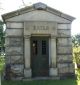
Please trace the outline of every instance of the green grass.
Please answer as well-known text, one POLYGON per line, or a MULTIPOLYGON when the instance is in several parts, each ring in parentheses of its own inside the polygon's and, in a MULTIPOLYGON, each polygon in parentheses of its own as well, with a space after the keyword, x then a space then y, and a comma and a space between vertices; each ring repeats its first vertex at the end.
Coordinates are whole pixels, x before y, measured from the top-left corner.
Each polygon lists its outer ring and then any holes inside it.
POLYGON ((64 80, 39 80, 25 81, 2 81, 2 85, 78 85, 76 80, 74 79, 68 79, 64 80))

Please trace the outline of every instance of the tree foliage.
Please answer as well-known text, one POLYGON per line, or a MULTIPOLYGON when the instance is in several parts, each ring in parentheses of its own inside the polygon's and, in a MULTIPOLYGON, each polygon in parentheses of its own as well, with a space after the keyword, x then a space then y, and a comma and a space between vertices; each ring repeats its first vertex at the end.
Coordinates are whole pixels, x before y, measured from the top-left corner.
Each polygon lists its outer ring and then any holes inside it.
POLYGON ((77 63, 77 67, 79 67, 80 69, 80 34, 76 34, 78 35, 72 36, 73 51, 73 54, 75 62, 77 63))
POLYGON ((0 20, 0 54, 3 50, 4 52, 4 49, 5 37, 4 38, 5 34, 3 27, 4 23, 0 20))
POLYGON ((4 24, 0 19, 0 72, 3 70, 4 60, 4 56, 1 55, 4 51, 4 48, 5 39, 4 35, 5 37, 5 32, 3 28, 4 24))

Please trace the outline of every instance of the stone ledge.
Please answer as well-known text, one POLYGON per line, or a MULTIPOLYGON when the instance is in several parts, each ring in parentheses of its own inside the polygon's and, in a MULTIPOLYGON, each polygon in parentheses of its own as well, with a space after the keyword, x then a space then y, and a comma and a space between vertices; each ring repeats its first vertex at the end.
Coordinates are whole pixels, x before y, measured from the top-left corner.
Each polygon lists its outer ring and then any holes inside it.
POLYGON ((59 80, 61 78, 59 76, 56 76, 52 77, 41 77, 31 78, 25 79, 27 78, 23 78, 23 81, 27 81, 38 80, 59 80))

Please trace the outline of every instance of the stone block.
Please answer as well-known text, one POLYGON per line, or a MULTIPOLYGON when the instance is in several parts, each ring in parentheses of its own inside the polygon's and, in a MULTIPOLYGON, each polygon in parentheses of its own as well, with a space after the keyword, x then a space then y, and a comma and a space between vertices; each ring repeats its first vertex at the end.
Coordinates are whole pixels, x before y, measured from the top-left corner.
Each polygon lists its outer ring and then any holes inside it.
POLYGON ((5 63, 8 64, 11 62, 10 56, 5 55, 5 63))
POLYGON ((13 55, 18 54, 16 55, 23 54, 23 47, 6 47, 5 49, 6 55, 13 55))
POLYGON ((71 25, 69 24, 58 24, 58 29, 70 29, 71 27, 71 25))
POLYGON ((71 37, 71 31, 69 29, 65 30, 67 29, 63 30, 65 29, 58 29, 57 31, 58 35, 56 36, 61 37, 71 37))
POLYGON ((70 29, 71 29, 71 24, 67 24, 67 28, 70 29))
POLYGON ((49 70, 49 74, 51 77, 58 76, 58 69, 56 68, 50 68, 49 70))
POLYGON ((75 68, 73 63, 72 63, 70 64, 69 65, 69 72, 71 73, 75 73, 75 68))
POLYGON ((69 68, 67 67, 63 67, 65 68, 60 68, 59 70, 59 74, 64 74, 69 73, 69 68))
POLYGON ((18 38, 14 37, 16 38, 10 38, 10 44, 14 46, 22 46, 23 44, 23 38, 18 38))
POLYGON ((10 56, 10 60, 11 64, 23 64, 24 63, 23 58, 23 56, 16 55, 18 56, 10 56))
POLYGON ((72 55, 57 55, 57 62, 72 62, 72 55))
POLYGON ((8 46, 9 44, 9 38, 6 37, 5 40, 5 46, 8 46))
POLYGON ((60 63, 56 66, 59 68, 63 68, 68 66, 68 64, 66 63, 60 63))
POLYGON ((19 37, 13 37, 15 36, 11 37, 6 37, 5 41, 5 45, 8 46, 22 46, 23 44, 23 38, 19 37))
POLYGON ((71 54, 72 52, 72 47, 68 46, 58 46, 57 49, 57 53, 60 54, 71 54))
POLYGON ((7 27, 6 32, 6 36, 22 36, 23 34, 23 29, 13 29, 15 28, 9 29, 7 27))
POLYGON ((58 69, 59 73, 62 73, 60 74, 64 73, 68 73, 69 71, 69 69, 68 64, 62 63, 64 64, 58 64, 58 69))
POLYGON ((24 69, 24 77, 27 78, 31 78, 32 77, 32 73, 31 69, 24 69))
POLYGON ((20 76, 24 75, 23 74, 24 65, 20 64, 13 64, 15 65, 11 65, 11 72, 13 73, 13 77, 15 75, 20 76))
POLYGON ((14 22, 13 23, 11 22, 7 22, 6 26, 7 24, 7 28, 23 28, 23 23, 19 23, 18 21, 18 23, 14 22))
POLYGON ((75 71, 73 63, 64 63, 62 64, 58 64, 58 70, 60 75, 63 74, 71 74, 69 73, 74 74, 75 72, 75 71))
POLYGON ((57 46, 70 46, 71 45, 72 47, 72 42, 71 38, 57 38, 57 46))

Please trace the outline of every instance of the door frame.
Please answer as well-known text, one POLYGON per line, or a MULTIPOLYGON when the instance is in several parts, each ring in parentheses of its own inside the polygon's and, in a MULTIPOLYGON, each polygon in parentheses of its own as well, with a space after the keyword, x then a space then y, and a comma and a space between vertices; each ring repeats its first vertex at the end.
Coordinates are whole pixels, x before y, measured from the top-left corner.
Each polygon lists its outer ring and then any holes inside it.
MULTIPOLYGON (((37 35, 38 36, 34 35, 30 37, 30 55, 33 52, 31 51, 32 49, 31 49, 32 47, 31 47, 31 41, 32 41, 32 38, 38 38, 39 37, 45 38, 46 37, 48 39, 48 75, 46 77, 49 77, 49 66, 50 66, 50 35, 45 35, 45 36, 44 35, 37 35)), ((30 65, 32 70, 32 55, 31 55, 31 59, 30 59, 30 65)), ((32 73, 33 73, 33 72, 32 73)), ((33 74, 32 74, 33 75, 33 74)), ((32 77, 33 77, 33 76, 32 77)), ((43 76, 42 77, 43 77, 43 76)))

